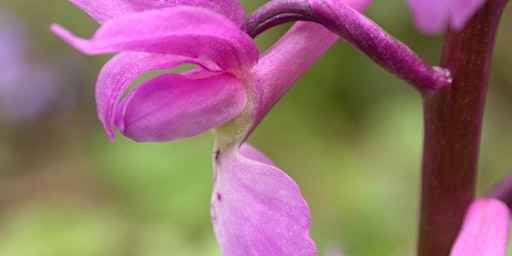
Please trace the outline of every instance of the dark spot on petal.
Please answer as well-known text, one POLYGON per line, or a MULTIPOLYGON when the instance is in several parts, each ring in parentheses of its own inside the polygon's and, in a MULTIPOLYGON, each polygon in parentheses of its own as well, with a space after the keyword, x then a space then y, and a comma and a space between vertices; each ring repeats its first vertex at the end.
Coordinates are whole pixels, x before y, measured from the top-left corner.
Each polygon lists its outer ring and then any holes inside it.
POLYGON ((222 201, 222 195, 219 193, 216 194, 217 198, 218 201, 222 201))
POLYGON ((220 150, 216 150, 214 154, 214 159, 216 164, 219 164, 220 154, 220 150))

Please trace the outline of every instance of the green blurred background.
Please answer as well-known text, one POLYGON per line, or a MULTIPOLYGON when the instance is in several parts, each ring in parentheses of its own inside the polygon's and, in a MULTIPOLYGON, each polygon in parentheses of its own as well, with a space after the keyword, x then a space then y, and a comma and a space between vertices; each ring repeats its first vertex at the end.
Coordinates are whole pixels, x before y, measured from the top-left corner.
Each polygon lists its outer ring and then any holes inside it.
MULTIPOLYGON (((220 255, 210 222, 209 204, 212 181, 211 155, 213 138, 209 133, 193 138, 171 143, 155 144, 137 144, 120 136, 115 143, 110 143, 96 117, 93 93, 95 77, 102 65, 111 56, 89 57, 83 56, 48 31, 50 23, 60 23, 80 36, 89 37, 98 26, 87 15, 64 0, 0 0, 0 26, 19 29, 23 43, 15 44, 25 49, 21 63, 7 62, 0 66, 26 65, 20 78, 11 84, 0 83, 0 105, 12 104, 0 110, 0 214, 0 256, 115 256, 220 255), (44 110, 28 117, 16 118, 17 111, 38 100, 43 100, 44 110), (27 81, 36 79, 35 74, 42 70, 48 73, 50 93, 39 92, 43 87, 27 81), (30 101, 15 100, 26 92, 34 92, 30 101), (2 90, 2 86, 15 89, 2 90)), ((298 182, 310 206, 313 218, 311 232, 321 253, 328 246, 341 246, 348 255, 406 256, 414 254, 418 216, 419 173, 422 138, 421 98, 413 89, 383 70, 341 40, 318 62, 274 109, 249 140, 298 182)), ((508 69, 512 54, 512 13, 506 12, 497 41, 486 110, 479 175, 479 195, 483 194, 512 168, 511 118, 512 102, 512 73, 508 69)), ((413 49, 428 62, 435 65, 439 58, 442 36, 428 37, 416 32, 404 0, 375 1, 366 14, 413 49)), ((284 26, 268 31, 257 39, 261 49, 268 48, 288 27, 284 26)), ((243 4, 249 13, 267 1, 245 0, 243 4)), ((6 60, 5 56, 0 56, 0 63, 6 60)))

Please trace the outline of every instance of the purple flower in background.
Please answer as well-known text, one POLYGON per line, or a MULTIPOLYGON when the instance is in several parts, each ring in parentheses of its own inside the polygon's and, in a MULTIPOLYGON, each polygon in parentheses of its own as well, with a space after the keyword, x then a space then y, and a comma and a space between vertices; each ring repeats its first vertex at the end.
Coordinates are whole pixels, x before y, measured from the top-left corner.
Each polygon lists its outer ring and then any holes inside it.
POLYGON ((2 69, 8 67, 10 63, 14 63, 19 62, 27 58, 28 46, 29 39, 27 37, 27 32, 25 27, 16 15, 6 11, 0 9, 0 55, 2 58, 2 62, 0 62, 2 69))
POLYGON ((13 123, 29 121, 35 120, 50 110, 52 104, 56 98, 57 91, 54 73, 51 69, 45 66, 34 63, 29 60, 29 40, 25 28, 19 19, 15 15, 5 11, 0 11, 0 122, 13 123))
POLYGON ((429 34, 433 34, 441 32, 447 25, 456 30, 459 30, 463 28, 467 22, 485 2, 485 0, 407 0, 412 10, 417 27, 423 32, 429 34))
MULTIPOLYGON (((278 42, 261 57, 253 40, 239 28, 244 19, 244 11, 237 1, 229 0, 122 1, 70 0, 102 24, 91 40, 77 38, 58 25, 51 26, 54 32, 76 48, 87 54, 119 53, 105 65, 99 75, 96 87, 96 95, 98 115, 109 137, 114 140, 114 126, 118 127, 122 134, 136 141, 145 142, 165 142, 192 136, 214 129, 216 137, 214 160, 215 168, 211 212, 216 235, 224 255, 315 255, 317 250, 309 235, 310 213, 296 183, 256 149, 244 143, 255 127, 285 93, 316 60, 336 41, 337 37, 321 26, 310 23, 298 23, 278 42), (123 95, 134 80, 144 73, 157 70, 168 70, 183 64, 191 64, 197 67, 187 72, 162 74, 140 84, 123 99, 123 95)), ((368 1, 350 0, 346 2, 359 10, 365 9, 368 1)))
POLYGON ((510 211, 507 205, 499 200, 493 199, 478 199, 473 202, 469 208, 466 214, 462 229, 451 251, 450 256, 505 256, 507 253, 507 247, 509 239, 510 217, 510 211))

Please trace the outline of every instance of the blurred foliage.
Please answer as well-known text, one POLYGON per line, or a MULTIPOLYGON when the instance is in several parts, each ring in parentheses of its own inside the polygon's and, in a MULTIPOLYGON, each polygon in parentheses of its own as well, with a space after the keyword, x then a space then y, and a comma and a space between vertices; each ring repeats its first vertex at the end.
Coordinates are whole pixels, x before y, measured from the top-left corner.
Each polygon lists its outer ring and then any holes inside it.
MULTIPOLYGON (((15 14, 26 27, 31 46, 28 58, 32 61, 55 67, 57 77, 72 76, 58 85, 61 103, 53 103, 51 110, 34 120, 16 123, 0 122, 0 256, 113 256, 220 255, 210 222, 209 203, 212 184, 211 160, 212 136, 207 134, 194 138, 168 144, 137 144, 120 136, 114 144, 109 142, 96 118, 93 93, 95 76, 109 56, 87 57, 81 55, 49 32, 48 25, 56 22, 87 38, 98 27, 88 16, 63 0, 2 0, 0 10, 15 14), (76 66, 55 65, 55 56, 68 56, 76 66)), ((421 98, 414 90, 376 65, 341 40, 302 79, 263 122, 249 140, 299 183, 313 214, 312 234, 321 252, 329 244, 341 244, 348 255, 412 255, 414 251, 418 216, 419 174, 422 138, 421 98)), ((512 98, 512 75, 506 66, 512 56, 511 36, 512 13, 506 12, 497 42, 485 118, 480 165, 479 192, 483 194, 512 167, 510 135, 512 98)), ((366 14, 413 49, 429 63, 435 64, 440 56, 442 36, 430 37, 419 34, 412 24, 410 14, 403 0, 375 1, 366 14)), ((257 39, 262 50, 268 47, 289 27, 284 26, 268 31, 257 39)), ((244 5, 249 13, 266 1, 246 1, 244 5)))

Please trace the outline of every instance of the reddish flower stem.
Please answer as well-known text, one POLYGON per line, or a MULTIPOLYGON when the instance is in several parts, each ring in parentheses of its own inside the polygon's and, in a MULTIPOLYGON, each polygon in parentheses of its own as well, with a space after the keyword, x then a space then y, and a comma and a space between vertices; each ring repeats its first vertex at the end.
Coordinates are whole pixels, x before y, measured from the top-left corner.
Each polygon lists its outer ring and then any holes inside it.
POLYGON ((448 31, 445 41, 441 64, 451 72, 452 78, 452 85, 428 94, 424 94, 424 147, 422 173, 421 209, 418 256, 445 256, 449 255, 451 247, 460 229, 466 209, 474 198, 476 176, 482 121, 488 78, 491 57, 500 16, 507 2, 506 0, 489 0, 468 23, 462 31, 448 31))

